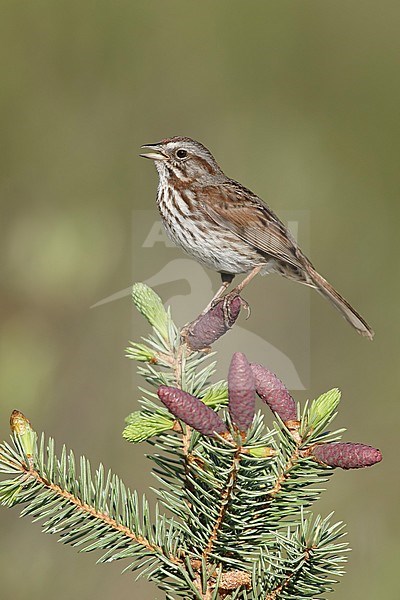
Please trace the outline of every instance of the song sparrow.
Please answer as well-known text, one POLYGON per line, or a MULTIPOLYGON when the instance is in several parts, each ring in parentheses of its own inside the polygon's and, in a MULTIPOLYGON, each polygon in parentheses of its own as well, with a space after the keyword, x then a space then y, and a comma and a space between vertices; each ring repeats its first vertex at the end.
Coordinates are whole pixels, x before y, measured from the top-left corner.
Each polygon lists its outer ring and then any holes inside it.
POLYGON ((258 273, 264 274, 276 272, 314 288, 330 301, 359 333, 372 339, 373 332, 367 323, 337 291, 318 273, 299 247, 290 232, 269 207, 256 194, 225 175, 208 149, 200 143, 187 137, 173 137, 154 144, 147 144, 141 147, 152 149, 150 153, 140 155, 154 160, 159 176, 157 203, 168 236, 201 264, 221 273, 222 285, 213 299, 221 296, 236 274, 243 273, 248 275, 234 290, 237 294, 258 273))

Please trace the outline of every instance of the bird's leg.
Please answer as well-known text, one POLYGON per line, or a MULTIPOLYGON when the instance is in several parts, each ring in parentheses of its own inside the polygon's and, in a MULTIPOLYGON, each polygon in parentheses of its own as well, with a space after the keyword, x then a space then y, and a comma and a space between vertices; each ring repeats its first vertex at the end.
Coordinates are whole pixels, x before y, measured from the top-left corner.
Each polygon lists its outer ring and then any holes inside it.
MULTIPOLYGON (((229 300, 233 297, 239 295, 246 285, 259 273, 263 266, 259 266, 252 269, 248 275, 230 292, 224 298, 224 311, 228 310, 229 304, 229 300)), ((203 311, 200 316, 204 315, 207 312, 214 307, 217 302, 223 295, 227 288, 232 282, 235 276, 234 274, 225 273, 221 273, 222 284, 212 299, 203 311)), ((247 309, 249 312, 249 306, 245 303, 247 309)))
MULTIPOLYGON (((233 280, 235 276, 234 274, 220 273, 222 282, 222 284, 206 307, 195 320, 187 324, 183 327, 181 331, 181 335, 183 339, 187 336, 189 329, 194 326, 201 317, 205 314, 212 308, 213 308, 229 286, 233 280)), ((223 311, 224 310, 225 319, 228 318, 227 314, 227 310, 224 303, 223 311)))
POLYGON ((233 280, 235 276, 234 274, 224 273, 220 273, 222 282, 222 284, 218 290, 204 310, 202 311, 201 315, 202 315, 209 311, 213 307, 229 286, 233 280))
MULTIPOLYGON (((259 273, 263 266, 259 266, 254 268, 250 272, 234 289, 224 296, 223 301, 224 302, 223 307, 224 315, 225 313, 227 320, 229 317, 229 313, 230 301, 233 297, 238 296, 247 284, 259 273)), ((242 305, 248 310, 247 319, 250 315, 250 307, 246 301, 242 299, 242 305)))
POLYGON ((262 268, 262 266, 256 266, 258 267, 254 267, 246 277, 229 293, 239 295, 240 293, 249 282, 259 273, 262 268))

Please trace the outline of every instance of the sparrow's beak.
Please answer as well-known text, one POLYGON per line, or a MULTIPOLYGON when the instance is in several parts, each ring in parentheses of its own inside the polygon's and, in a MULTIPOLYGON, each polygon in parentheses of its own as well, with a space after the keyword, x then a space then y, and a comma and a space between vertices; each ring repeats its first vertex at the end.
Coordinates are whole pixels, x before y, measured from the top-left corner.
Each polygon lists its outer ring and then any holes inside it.
POLYGON ((156 144, 147 144, 140 146, 143 148, 149 148, 153 150, 152 152, 148 153, 140 154, 140 156, 146 158, 154 160, 166 160, 169 158, 167 154, 161 149, 161 145, 158 143, 154 143, 156 144))

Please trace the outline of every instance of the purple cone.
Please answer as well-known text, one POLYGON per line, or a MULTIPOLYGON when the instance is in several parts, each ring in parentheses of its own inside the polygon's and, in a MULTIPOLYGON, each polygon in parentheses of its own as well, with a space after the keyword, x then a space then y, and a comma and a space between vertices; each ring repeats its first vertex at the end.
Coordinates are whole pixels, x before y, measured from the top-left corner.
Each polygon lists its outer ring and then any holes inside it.
POLYGON ((255 381, 253 373, 245 355, 240 352, 236 352, 233 356, 230 365, 228 377, 229 411, 232 421, 241 431, 246 431, 252 423, 255 412, 255 381))
POLYGON ((311 453, 319 462, 332 467, 339 467, 343 469, 353 469, 371 466, 382 460, 382 455, 379 450, 365 444, 346 442, 347 443, 336 442, 332 443, 319 444, 313 447, 311 453))
POLYGON ((206 436, 213 437, 216 433, 221 434, 227 432, 226 426, 222 420, 214 410, 207 406, 200 400, 192 395, 177 388, 166 386, 160 386, 157 392, 160 399, 163 403, 173 415, 206 436))
POLYGON ((186 338, 188 345, 194 350, 200 350, 208 347, 216 341, 232 327, 239 315, 242 303, 240 296, 236 296, 231 299, 226 300, 222 299, 204 314, 194 321, 189 328, 186 338))
POLYGON ((294 400, 281 380, 272 372, 261 365, 252 363, 251 368, 255 379, 256 391, 260 398, 280 417, 283 422, 293 421, 297 421, 297 414, 296 405, 294 400))

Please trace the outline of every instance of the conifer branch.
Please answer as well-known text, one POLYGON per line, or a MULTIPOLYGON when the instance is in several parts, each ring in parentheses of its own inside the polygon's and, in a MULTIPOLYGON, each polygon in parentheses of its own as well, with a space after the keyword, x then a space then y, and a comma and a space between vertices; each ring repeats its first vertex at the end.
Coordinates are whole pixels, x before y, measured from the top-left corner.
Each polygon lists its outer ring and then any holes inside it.
POLYGON ((299 577, 306 564, 310 559, 310 548, 306 548, 303 553, 302 559, 296 569, 289 573, 283 582, 276 586, 274 589, 267 593, 265 600, 276 600, 283 590, 285 590, 293 580, 295 577, 299 577))
POLYGON ((229 472, 229 476, 225 486, 220 495, 220 506, 218 514, 206 545, 202 553, 203 558, 206 560, 212 551, 214 543, 217 538, 219 530, 220 529, 232 495, 236 484, 240 461, 241 447, 238 447, 233 456, 232 462, 232 466, 229 472))
POLYGON ((100 558, 100 562, 132 557, 136 559, 130 568, 136 568, 136 561, 149 557, 159 562, 159 567, 166 563, 172 568, 181 568, 183 551, 179 544, 174 524, 163 517, 157 524, 155 531, 148 521, 148 502, 143 498, 143 517, 139 516, 139 498, 128 491, 120 480, 110 472, 106 474, 101 464, 93 479, 89 463, 84 458, 80 458, 80 474, 76 474, 75 461, 72 453, 67 454, 65 447, 59 460, 54 453, 54 442, 50 439, 46 447, 43 435, 39 447, 32 446, 32 454, 28 454, 17 434, 14 434, 12 446, 6 443, 0 444, 0 471, 13 474, 13 479, 1 481, 0 502, 12 506, 19 504, 25 505, 21 515, 30 515, 36 520, 44 520, 43 531, 50 533, 59 533, 63 542, 82 547, 84 552, 100 549, 108 551, 100 558))
MULTIPOLYGON (((121 534, 129 540, 142 546, 151 553, 158 554, 163 554, 162 548, 152 543, 142 535, 135 533, 126 526, 120 523, 105 512, 97 509, 81 499, 77 496, 58 485, 48 480, 37 471, 33 465, 29 467, 21 462, 17 467, 21 472, 25 474, 23 481, 27 481, 31 478, 38 483, 44 488, 50 490, 57 497, 68 502, 79 511, 96 520, 103 523, 109 528, 121 534)), ((171 562, 178 564, 181 562, 176 557, 169 555, 168 557, 171 562)))
POLYGON ((296 465, 298 461, 299 457, 299 446, 300 445, 296 444, 296 448, 289 458, 283 469, 279 472, 272 489, 267 495, 271 500, 280 492, 281 492, 283 484, 289 479, 291 471, 296 465))
POLYGON ((227 382, 210 383, 214 370, 213 354, 202 350, 229 330, 238 316, 243 303, 239 297, 232 298, 228 313, 221 302, 195 320, 190 328, 180 333, 158 296, 144 284, 135 284, 132 295, 135 305, 152 326, 151 335, 139 342, 131 342, 126 354, 140 364, 138 371, 152 389, 141 388, 140 409, 127 417, 123 436, 132 443, 148 442, 155 451, 148 455, 154 464, 153 473, 159 484, 155 490, 162 504, 173 518, 161 513, 157 503, 153 522, 146 497, 140 502, 136 492, 131 493, 119 479, 100 465, 93 477, 87 459, 80 458, 78 473, 73 454, 63 449, 60 459, 55 454, 53 440, 37 442, 37 436, 28 420, 17 410, 11 416, 12 444, 0 444, 0 471, 11 478, 0 482, 0 503, 6 506, 23 505, 22 514, 43 521, 44 532, 60 535, 61 540, 85 551, 103 550, 99 562, 129 559, 128 571, 138 569, 164 591, 168 600, 301 600, 321 598, 342 574, 347 548, 341 523, 330 524, 332 516, 313 518, 310 508, 335 468, 352 469, 373 465, 382 459, 380 451, 364 444, 340 441, 343 430, 327 430, 338 409, 340 393, 334 389, 307 403, 302 412, 282 381, 261 364, 249 364, 244 354, 237 352, 232 357, 227 382), (277 421, 270 427, 264 412, 256 412, 256 393, 275 416, 277 421))

